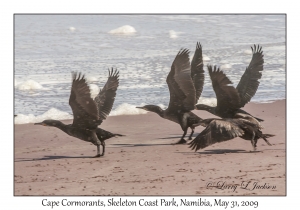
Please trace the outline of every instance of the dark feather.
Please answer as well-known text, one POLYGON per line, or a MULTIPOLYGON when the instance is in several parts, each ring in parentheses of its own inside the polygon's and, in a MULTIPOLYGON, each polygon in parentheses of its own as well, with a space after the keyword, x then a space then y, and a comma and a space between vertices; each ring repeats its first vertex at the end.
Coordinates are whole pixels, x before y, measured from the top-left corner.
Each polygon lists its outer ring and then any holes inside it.
POLYGON ((90 90, 83 75, 80 74, 82 73, 76 74, 78 73, 74 72, 72 74, 73 79, 69 101, 69 105, 71 106, 73 113, 74 118, 73 121, 73 126, 76 127, 84 128, 89 129, 94 129, 99 125, 101 124, 102 120, 99 119, 97 106, 94 101, 91 97, 90 94, 90 90))
POLYGON ((189 143, 191 148, 196 151, 200 149, 202 149, 210 145, 220 142, 229 140, 239 136, 242 136, 244 133, 243 129, 241 129, 240 125, 236 122, 239 120, 225 119, 209 119, 208 123, 206 127, 193 141, 189 143))
MULTIPOLYGON (((194 108, 194 106, 196 102, 196 96, 195 89, 191 76, 191 68, 189 58, 189 51, 186 49, 181 49, 175 58, 172 65, 171 70, 167 78, 167 82, 169 87, 170 92, 170 96, 177 97, 179 98, 177 99, 172 99, 173 101, 171 102, 175 102, 175 107, 178 107, 178 103, 180 103, 181 108, 187 111, 195 109, 194 108), (171 91, 173 91, 173 94, 171 94, 171 91)), ((170 103, 169 105, 174 106, 174 104, 170 103)))
POLYGON ((107 81, 105 85, 102 90, 100 90, 99 94, 96 96, 94 100, 98 108, 98 113, 101 120, 102 120, 106 119, 109 114, 110 113, 113 106, 114 101, 116 96, 116 92, 119 84, 119 73, 116 69, 115 71, 112 67, 111 71, 109 71, 109 76, 107 81))
POLYGON ((193 59, 191 63, 191 75, 195 89, 196 93, 196 104, 199 99, 203 90, 205 76, 204 75, 203 64, 202 47, 200 43, 198 41, 196 47, 196 48, 193 59))
POLYGON ((261 78, 262 74, 264 61, 262 48, 258 45, 259 46, 254 45, 254 48, 251 47, 253 55, 251 61, 249 65, 246 69, 239 83, 236 88, 239 94, 240 98, 240 107, 242 107, 251 100, 251 99, 255 94, 257 90, 259 85, 259 81, 257 81, 261 78))
POLYGON ((228 78, 220 69, 215 66, 214 65, 214 69, 212 69, 212 66, 208 65, 208 69, 209 73, 212 83, 214 91, 216 95, 217 101, 217 107, 218 111, 216 112, 227 113, 234 111, 232 110, 237 110, 239 107, 240 102, 239 95, 237 91, 232 85, 232 83, 228 78))

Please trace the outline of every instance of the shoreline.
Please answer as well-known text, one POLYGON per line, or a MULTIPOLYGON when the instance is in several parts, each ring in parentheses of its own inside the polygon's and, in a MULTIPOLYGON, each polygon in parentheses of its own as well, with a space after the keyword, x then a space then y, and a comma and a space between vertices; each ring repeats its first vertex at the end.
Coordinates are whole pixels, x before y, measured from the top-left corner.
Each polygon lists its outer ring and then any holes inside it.
MULTIPOLYGON (((40 126, 35 126, 31 124, 14 124, 14 195, 130 195, 137 195, 141 196, 152 195, 184 195, 188 196, 201 195, 286 195, 286 100, 279 100, 272 103, 250 103, 245 106, 244 110, 257 117, 264 119, 262 132, 277 135, 268 139, 273 146, 267 146, 261 138, 256 145, 259 152, 250 152, 252 148, 250 142, 239 138, 224 142, 215 144, 196 152, 192 151, 187 145, 171 145, 182 136, 182 131, 179 125, 161 118, 156 113, 151 113, 135 115, 121 115, 108 117, 99 127, 108 131, 125 135, 124 137, 113 138, 106 140, 106 152, 104 157, 98 158, 90 158, 96 154, 96 146, 72 137, 55 128, 40 126), (256 182, 257 188, 251 190, 256 182), (249 189, 242 189, 247 184, 249 189), (276 189, 271 189, 274 185, 276 189)), ((203 111, 196 110, 192 111, 204 119, 216 116, 203 111)), ((195 129, 194 138, 202 131, 203 127, 199 126, 195 129)), ((62 120, 66 123, 71 123, 73 120, 62 120)), ((191 134, 189 129, 187 135, 191 134)))
MULTIPOLYGON (((271 100, 267 102, 251 102, 248 104, 270 104, 279 101, 284 101, 287 99, 281 99, 279 100, 271 100)), ((140 115, 144 115, 148 113, 140 113, 138 114, 127 114, 113 115, 109 115, 109 117, 114 117, 125 116, 140 115)), ((30 114, 26 115, 19 113, 20 114, 15 114, 14 118, 15 117, 17 117, 17 115, 22 115, 27 116, 32 115, 36 118, 42 115, 36 115, 30 114)), ((73 120, 73 118, 71 118, 61 119, 61 118, 57 120, 59 120, 63 122, 65 121, 69 123, 70 120, 73 120)), ((15 119, 14 121, 14 125, 18 125, 29 124, 35 123, 36 122, 22 123, 15 123, 15 119)), ((55 108, 50 108, 48 111, 52 109, 57 109, 55 108)), ((145 110, 140 110, 138 111, 142 112, 145 110)), ((116 111, 117 110, 112 110, 112 112, 116 111)), ((68 114, 69 113, 65 112, 64 113, 68 114)), ((64 112, 59 110, 57 111, 64 112)), ((52 119, 54 120, 54 118, 51 118, 52 119)), ((46 110, 45 114, 47 112, 46 110)), ((46 118, 49 119, 51 119, 50 118, 46 118)), ((216 117, 218 116, 213 116, 216 117)), ((133 104, 132 106, 134 106, 133 104)), ((242 109, 244 109, 243 107, 242 109)), ((101 125, 100 126, 101 128, 101 125)))

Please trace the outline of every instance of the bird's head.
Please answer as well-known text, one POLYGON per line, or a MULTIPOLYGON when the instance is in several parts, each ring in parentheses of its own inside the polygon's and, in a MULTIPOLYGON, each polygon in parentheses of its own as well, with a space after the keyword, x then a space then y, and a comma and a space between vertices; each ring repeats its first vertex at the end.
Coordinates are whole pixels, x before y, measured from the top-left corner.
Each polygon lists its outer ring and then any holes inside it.
POLYGON ((55 120, 45 120, 42 122, 38 123, 34 123, 34 125, 39 125, 48 126, 52 126, 56 127, 60 122, 55 120))
POLYGON ((146 105, 142 107, 135 107, 141 109, 142 109, 146 111, 149 111, 157 113, 161 113, 162 111, 162 110, 159 106, 153 105, 146 105))

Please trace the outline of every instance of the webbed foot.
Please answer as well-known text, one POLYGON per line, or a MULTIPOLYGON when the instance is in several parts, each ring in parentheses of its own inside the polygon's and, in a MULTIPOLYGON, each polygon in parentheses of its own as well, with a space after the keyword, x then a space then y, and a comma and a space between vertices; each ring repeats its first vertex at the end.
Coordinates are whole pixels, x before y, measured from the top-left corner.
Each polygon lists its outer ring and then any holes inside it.
POLYGON ((92 158, 96 158, 101 157, 100 153, 99 155, 98 153, 97 155, 92 158))

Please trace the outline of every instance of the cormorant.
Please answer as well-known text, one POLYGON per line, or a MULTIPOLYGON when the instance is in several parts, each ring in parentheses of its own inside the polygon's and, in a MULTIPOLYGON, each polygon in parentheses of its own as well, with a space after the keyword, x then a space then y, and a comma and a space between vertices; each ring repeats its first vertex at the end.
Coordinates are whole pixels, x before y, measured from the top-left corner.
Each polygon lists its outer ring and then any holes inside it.
POLYGON ((259 123, 253 118, 248 115, 244 114, 240 114, 239 118, 230 118, 218 119, 212 118, 203 120, 194 126, 202 125, 202 126, 206 127, 195 139, 189 142, 190 148, 196 151, 204 148, 210 145, 221 142, 230 140, 236 137, 240 137, 246 140, 251 140, 254 152, 256 149, 256 143, 259 138, 263 138, 266 143, 271 146, 267 138, 275 136, 271 134, 263 134, 261 130, 262 128, 259 123))
POLYGON ((168 108, 166 110, 162 110, 159 106, 153 105, 148 105, 141 107, 136 107, 138 108, 157 113, 161 117, 169 120, 179 124, 184 132, 183 136, 181 138, 176 144, 181 144, 186 143, 185 136, 189 127, 193 130, 188 138, 191 139, 194 132, 194 127, 191 125, 198 123, 201 118, 190 111, 195 109, 195 106, 202 92, 204 81, 204 75, 202 53, 202 48, 201 43, 197 42, 195 53, 192 61, 190 64, 189 53, 189 49, 181 49, 178 53, 173 62, 171 68, 171 70, 168 75, 166 81, 167 82, 170 94, 170 99, 168 108))
MULTIPOLYGON (((248 103, 255 94, 258 88, 259 84, 258 78, 259 80, 262 75, 264 59, 263 58, 263 52, 260 46, 254 45, 254 48, 251 47, 253 55, 250 63, 248 67, 247 67, 236 88, 230 85, 233 84, 222 71, 218 68, 215 65, 213 70, 212 66, 208 65, 208 69, 214 91, 216 95, 217 101, 217 107, 212 107, 208 105, 201 104, 197 104, 196 107, 199 110, 205 110, 209 112, 222 118, 234 118, 235 114, 239 113, 251 115, 240 108, 244 107, 246 103, 248 103)), ((263 121, 264 120, 254 117, 259 121, 263 121)))
POLYGON ((73 72, 72 75, 73 80, 71 90, 69 101, 69 105, 71 106, 74 118, 72 124, 66 125, 59 121, 55 120, 46 120, 40 123, 35 123, 35 125, 40 125, 57 127, 69 135, 80 139, 85 141, 90 142, 97 146, 97 155, 94 157, 99 157, 104 155, 105 149, 105 140, 115 136, 124 136, 119 134, 114 134, 97 127, 107 118, 111 110, 115 99, 116 93, 119 83, 119 72, 112 68, 109 72, 109 76, 107 81, 103 89, 97 95, 94 100, 91 98, 89 86, 87 84, 84 75, 78 74, 73 72), (100 156, 100 144, 103 148, 103 152, 100 156))

